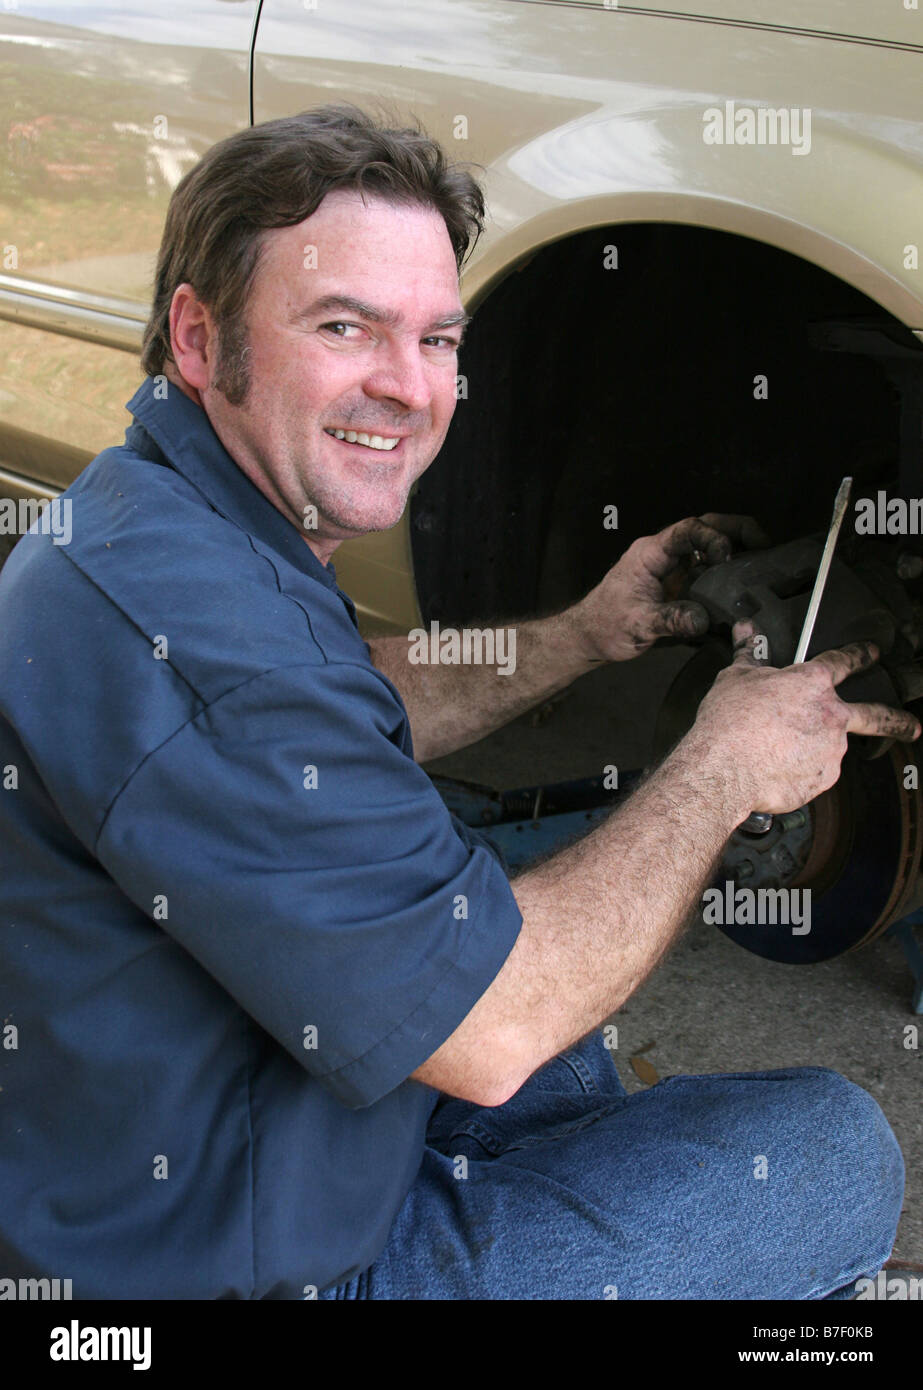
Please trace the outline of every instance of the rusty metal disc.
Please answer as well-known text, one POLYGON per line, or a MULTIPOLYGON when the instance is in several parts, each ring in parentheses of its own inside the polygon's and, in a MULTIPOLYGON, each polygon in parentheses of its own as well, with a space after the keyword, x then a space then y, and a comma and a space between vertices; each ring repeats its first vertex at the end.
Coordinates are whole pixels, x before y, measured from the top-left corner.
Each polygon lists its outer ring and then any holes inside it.
MULTIPOLYGON (((870 761, 862 739, 852 736, 838 783, 804 808, 811 819, 809 843, 802 832, 795 855, 789 857, 792 870, 773 879, 754 877, 748 882, 799 891, 803 903, 805 891, 810 890, 810 930, 796 934, 787 923, 716 922, 722 932, 753 953, 781 962, 805 964, 829 959, 874 940, 901 916, 917 884, 923 850, 923 795, 918 787, 905 787, 905 769, 918 763, 913 745, 893 744, 885 755, 870 761)), ((661 707, 655 738, 655 756, 660 759, 691 726, 699 704, 720 670, 731 661, 728 644, 710 639, 678 673, 661 707)), ((738 831, 732 838, 715 886, 739 883, 742 833, 738 831)), ((746 863, 758 862, 765 849, 756 843, 746 863)))

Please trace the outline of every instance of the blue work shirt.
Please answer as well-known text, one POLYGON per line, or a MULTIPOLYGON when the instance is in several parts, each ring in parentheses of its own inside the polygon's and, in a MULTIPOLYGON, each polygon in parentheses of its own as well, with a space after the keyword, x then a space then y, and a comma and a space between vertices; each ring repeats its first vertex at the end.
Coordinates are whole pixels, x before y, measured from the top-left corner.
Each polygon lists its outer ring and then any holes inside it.
POLYGON ((503 868, 484 840, 451 816, 413 755, 407 714, 396 688, 372 664, 350 601, 298 531, 248 480, 221 444, 204 411, 172 384, 163 400, 149 377, 131 399, 125 444, 103 451, 62 496, 72 502, 70 543, 34 530, 17 544, 0 577, 0 1278, 69 1277, 75 1298, 297 1298, 358 1273, 376 1258, 420 1165, 427 1122, 439 1093, 409 1077, 457 1027, 503 966, 523 921, 503 868))

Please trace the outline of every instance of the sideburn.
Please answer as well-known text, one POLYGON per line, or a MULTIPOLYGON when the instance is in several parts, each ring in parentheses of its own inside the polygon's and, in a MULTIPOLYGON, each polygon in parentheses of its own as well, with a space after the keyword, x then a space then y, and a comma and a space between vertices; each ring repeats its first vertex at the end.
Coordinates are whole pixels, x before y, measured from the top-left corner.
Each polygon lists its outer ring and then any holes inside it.
POLYGON ((239 320, 234 320, 218 327, 218 351, 213 385, 215 390, 221 392, 231 406, 242 406, 246 402, 250 389, 250 346, 246 326, 239 320))

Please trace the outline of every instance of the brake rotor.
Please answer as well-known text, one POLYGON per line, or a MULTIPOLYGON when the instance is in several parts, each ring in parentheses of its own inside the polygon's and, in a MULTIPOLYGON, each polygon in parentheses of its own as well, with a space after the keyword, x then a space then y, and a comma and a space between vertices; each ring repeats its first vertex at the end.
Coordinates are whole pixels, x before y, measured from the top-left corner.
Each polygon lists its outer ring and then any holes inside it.
MULTIPOLYGON (((776 817, 768 834, 756 837, 738 829, 730 838, 715 884, 730 901, 737 889, 798 890, 804 903, 806 889, 810 892, 809 930, 793 930, 793 924, 715 921, 727 937, 762 957, 785 963, 811 963, 829 959, 878 938, 901 915, 916 885, 923 848, 923 820, 920 790, 904 786, 906 767, 918 765, 914 745, 892 744, 885 755, 869 761, 858 738, 851 736, 840 779, 835 786, 796 812, 776 817)), ((691 727, 701 700, 731 658, 730 644, 714 637, 709 639, 675 677, 660 709, 654 740, 655 757, 660 760, 691 727)))

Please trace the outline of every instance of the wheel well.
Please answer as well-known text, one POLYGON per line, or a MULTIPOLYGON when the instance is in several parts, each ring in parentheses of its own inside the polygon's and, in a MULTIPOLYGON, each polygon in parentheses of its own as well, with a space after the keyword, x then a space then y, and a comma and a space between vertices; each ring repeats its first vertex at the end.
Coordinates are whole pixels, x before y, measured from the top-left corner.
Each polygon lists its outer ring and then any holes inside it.
POLYGON ((888 484, 898 473, 901 397, 884 359, 861 350, 827 351, 818 339, 818 325, 855 320, 905 353, 923 350, 911 332, 862 293, 822 269, 767 244, 720 231, 679 225, 636 223, 592 229, 543 248, 496 286, 474 315, 458 367, 465 385, 443 450, 419 483, 411 504, 411 537, 418 595, 425 620, 501 620, 562 607, 588 590, 633 539, 702 510, 754 513, 777 543, 826 525, 837 482, 847 472, 855 477, 854 493, 888 484), (617 507, 618 530, 603 527, 604 507, 617 507), (615 247, 618 268, 605 269, 606 248, 615 247), (756 377, 766 376, 765 400, 757 396, 756 377))

